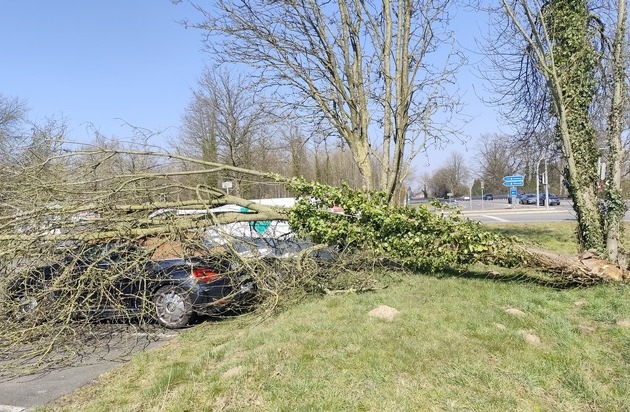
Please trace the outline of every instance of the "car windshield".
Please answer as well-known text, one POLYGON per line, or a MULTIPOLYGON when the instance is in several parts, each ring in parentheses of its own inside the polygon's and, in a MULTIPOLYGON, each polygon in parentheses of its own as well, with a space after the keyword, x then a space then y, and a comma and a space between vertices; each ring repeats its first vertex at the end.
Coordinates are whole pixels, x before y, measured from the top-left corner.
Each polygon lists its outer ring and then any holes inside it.
POLYGON ((105 243, 100 243, 75 247, 71 250, 66 259, 79 261, 84 264, 91 264, 101 262, 115 262, 123 260, 133 256, 136 257, 141 253, 146 252, 144 249, 136 245, 122 242, 109 242, 105 243))

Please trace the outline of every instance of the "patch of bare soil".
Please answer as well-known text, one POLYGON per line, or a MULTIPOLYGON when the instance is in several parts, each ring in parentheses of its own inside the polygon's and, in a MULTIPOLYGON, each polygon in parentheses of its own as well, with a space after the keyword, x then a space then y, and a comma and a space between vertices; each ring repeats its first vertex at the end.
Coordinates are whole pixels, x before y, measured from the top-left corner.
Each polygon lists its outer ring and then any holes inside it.
POLYGON ((505 312, 511 315, 522 317, 526 316, 526 313, 516 308, 509 308, 505 309, 505 312))
POLYGON ((389 306, 385 305, 379 305, 378 307, 368 312, 368 316, 374 318, 382 319, 386 320, 391 321, 399 314, 399 311, 389 306))

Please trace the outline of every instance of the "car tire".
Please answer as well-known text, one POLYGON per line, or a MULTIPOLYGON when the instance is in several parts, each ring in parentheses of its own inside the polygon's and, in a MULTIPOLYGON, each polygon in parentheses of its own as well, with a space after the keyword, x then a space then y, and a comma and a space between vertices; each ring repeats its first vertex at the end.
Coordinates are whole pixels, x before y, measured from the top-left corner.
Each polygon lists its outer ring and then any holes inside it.
POLYGON ((18 308, 16 315, 17 315, 17 320, 22 320, 29 315, 29 313, 33 312, 38 305, 38 301, 34 298, 19 297, 17 300, 18 308))
POLYGON ((53 306, 56 299, 55 293, 51 292, 28 297, 24 295, 15 296, 14 301, 17 306, 16 315, 16 320, 21 321, 30 317, 33 319, 37 318, 40 321, 44 321, 52 318, 55 316, 56 310, 53 306))
POLYGON ((192 307, 192 302, 189 295, 180 288, 173 285, 168 285, 157 290, 153 298, 154 308, 154 315, 157 322, 164 327, 171 329, 177 329, 186 327, 192 319, 194 314, 192 307))

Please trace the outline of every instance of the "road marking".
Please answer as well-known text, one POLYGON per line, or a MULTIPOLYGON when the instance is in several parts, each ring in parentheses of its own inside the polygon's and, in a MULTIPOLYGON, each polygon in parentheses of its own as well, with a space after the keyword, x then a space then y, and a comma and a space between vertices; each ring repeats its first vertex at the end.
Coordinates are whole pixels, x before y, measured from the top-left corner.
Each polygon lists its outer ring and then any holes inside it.
POLYGON ((0 405, 0 412, 22 412, 26 410, 25 408, 16 406, 6 405, 0 405))
POLYGON ((501 222, 510 222, 509 220, 496 217, 488 215, 482 215, 482 217, 483 217, 494 220, 501 222))

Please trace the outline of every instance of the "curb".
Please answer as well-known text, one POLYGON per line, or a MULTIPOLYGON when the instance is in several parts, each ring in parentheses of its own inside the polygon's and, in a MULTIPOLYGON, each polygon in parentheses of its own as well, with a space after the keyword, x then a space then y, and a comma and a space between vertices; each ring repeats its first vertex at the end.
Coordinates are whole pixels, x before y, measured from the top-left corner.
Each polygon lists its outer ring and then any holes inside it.
POLYGON ((487 214, 491 214, 522 213, 553 213, 566 212, 566 209, 547 209, 543 207, 542 208, 536 209, 513 208, 499 209, 472 210, 461 210, 461 213, 466 215, 487 214))

